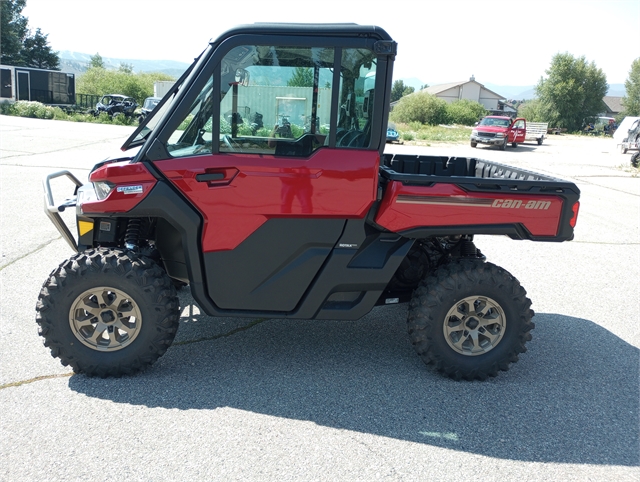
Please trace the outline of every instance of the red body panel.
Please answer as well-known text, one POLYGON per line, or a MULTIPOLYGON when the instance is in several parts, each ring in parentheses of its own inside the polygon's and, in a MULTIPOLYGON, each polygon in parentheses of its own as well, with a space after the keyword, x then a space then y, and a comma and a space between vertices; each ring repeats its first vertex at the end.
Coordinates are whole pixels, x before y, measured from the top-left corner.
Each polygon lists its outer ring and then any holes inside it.
POLYGON ((366 215, 376 198, 378 177, 379 155, 377 151, 367 151, 321 148, 308 159, 277 157, 270 155, 221 154, 159 161, 156 165, 187 197, 201 213, 204 219, 203 234, 203 251, 208 252, 233 249, 250 235, 268 219, 275 217, 315 217, 360 218, 366 215), (196 179, 199 174, 217 174, 217 179, 203 182, 196 179))
POLYGON ((555 236, 558 231, 563 201, 555 196, 512 194, 508 192, 484 193, 468 192, 453 184, 436 184, 432 186, 418 186, 404 185, 400 182, 392 181, 387 187, 376 221, 380 225, 394 232, 399 232, 421 227, 440 226, 463 226, 513 224, 522 224, 533 236, 555 236))
POLYGON ((85 213, 116 213, 127 212, 137 205, 140 201, 146 197, 156 183, 156 179, 145 167, 142 163, 132 163, 128 161, 110 163, 103 166, 91 173, 89 179, 91 182, 106 181, 106 180, 117 185, 104 200, 93 202, 84 202, 82 208, 85 213), (143 192, 139 193, 126 192, 117 188, 132 187, 130 186, 141 186, 143 192))

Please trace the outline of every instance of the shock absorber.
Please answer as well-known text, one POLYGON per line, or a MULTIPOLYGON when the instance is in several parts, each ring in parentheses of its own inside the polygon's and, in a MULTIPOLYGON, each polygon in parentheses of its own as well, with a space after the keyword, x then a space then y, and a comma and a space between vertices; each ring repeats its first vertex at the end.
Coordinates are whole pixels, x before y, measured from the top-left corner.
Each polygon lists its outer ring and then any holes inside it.
POLYGON ((134 251, 138 251, 141 228, 141 219, 137 218, 131 218, 128 222, 127 229, 125 233, 124 240, 124 244, 126 249, 134 251))

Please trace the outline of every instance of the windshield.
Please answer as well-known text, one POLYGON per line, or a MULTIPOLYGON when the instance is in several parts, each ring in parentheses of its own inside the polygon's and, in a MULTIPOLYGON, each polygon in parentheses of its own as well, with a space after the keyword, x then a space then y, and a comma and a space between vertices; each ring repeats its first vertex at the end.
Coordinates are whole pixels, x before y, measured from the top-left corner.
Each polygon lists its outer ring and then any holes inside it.
POLYGON ((153 110, 161 100, 160 98, 147 98, 144 103, 144 109, 151 110, 153 110))
POLYGON ((494 118, 483 118, 479 125, 484 126, 506 127, 509 127, 510 123, 510 121, 506 119, 494 118))
POLYGON ((165 112, 169 111, 175 99, 183 85, 188 84, 187 80, 193 73, 197 71, 194 67, 206 57, 205 52, 212 47, 209 47, 198 56, 190 66, 175 83, 170 92, 161 99, 155 108, 150 112, 139 126, 125 142, 120 149, 124 151, 132 147, 135 147, 143 144, 149 136, 155 129, 165 116, 165 112))

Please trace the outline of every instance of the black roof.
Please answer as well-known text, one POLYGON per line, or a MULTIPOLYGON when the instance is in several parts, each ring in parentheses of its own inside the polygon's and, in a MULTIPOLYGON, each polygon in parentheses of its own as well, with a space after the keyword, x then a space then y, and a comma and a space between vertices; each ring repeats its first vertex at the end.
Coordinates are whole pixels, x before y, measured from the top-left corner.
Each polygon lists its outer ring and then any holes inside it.
POLYGON ((361 25, 353 23, 255 23, 251 24, 239 25, 221 34, 214 42, 220 41, 233 35, 242 34, 265 35, 282 35, 293 36, 297 35, 312 36, 334 36, 338 35, 347 36, 368 36, 382 40, 393 40, 384 29, 371 25, 361 25))

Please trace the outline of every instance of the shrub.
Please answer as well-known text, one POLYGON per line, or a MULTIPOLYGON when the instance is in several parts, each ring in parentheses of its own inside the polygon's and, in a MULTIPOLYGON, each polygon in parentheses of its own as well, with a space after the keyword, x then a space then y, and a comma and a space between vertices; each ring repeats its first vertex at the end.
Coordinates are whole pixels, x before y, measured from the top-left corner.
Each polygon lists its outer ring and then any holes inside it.
POLYGON ((419 92, 401 98, 394 108, 390 116, 391 120, 408 124, 414 122, 418 122, 422 124, 437 125, 446 122, 447 105, 445 101, 434 96, 426 92, 419 92))
POLYGON ((96 95, 101 96, 105 94, 121 94, 133 97, 138 104, 142 104, 145 98, 153 95, 153 87, 155 81, 168 81, 175 80, 171 76, 161 73, 140 73, 136 74, 125 71, 113 71, 98 67, 94 67, 89 69, 77 78, 76 91, 85 94, 96 95))
POLYGON ((542 103, 539 99, 534 99, 520 105, 517 113, 519 117, 524 117, 527 121, 534 122, 548 122, 548 118, 545 113, 545 109, 542 103))
POLYGON ((446 124, 452 124, 472 126, 479 120, 487 114, 487 111, 483 105, 477 102, 466 99, 447 104, 446 108, 447 118, 446 124))

